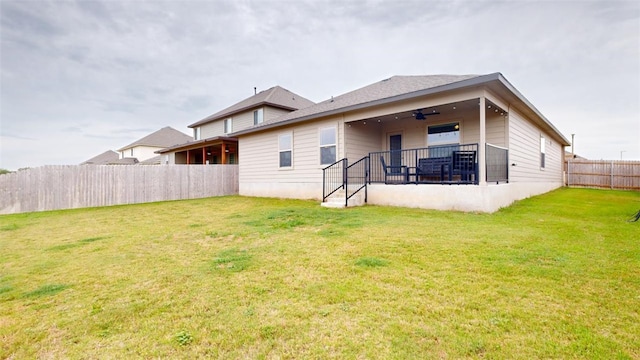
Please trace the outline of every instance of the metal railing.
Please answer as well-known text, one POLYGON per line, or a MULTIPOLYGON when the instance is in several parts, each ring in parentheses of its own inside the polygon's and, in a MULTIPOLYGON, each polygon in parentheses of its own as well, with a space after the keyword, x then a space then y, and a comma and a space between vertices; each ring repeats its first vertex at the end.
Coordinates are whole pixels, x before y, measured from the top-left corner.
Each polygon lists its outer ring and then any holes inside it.
POLYGON ((487 143, 485 148, 486 152, 485 156, 486 160, 486 181, 498 183, 503 182, 509 182, 509 166, 508 149, 490 144, 487 143))
POLYGON ((340 160, 339 160, 323 169, 323 202, 331 195, 337 191, 345 188, 346 177, 347 159, 345 158, 340 160))
POLYGON ((346 194, 345 197, 345 206, 349 205, 348 204, 348 200, 364 188, 365 194, 365 202, 367 202, 367 184, 369 164, 369 156, 363 158, 348 166, 346 170, 345 183, 346 194))
POLYGON ((445 145, 422 148, 375 152, 369 153, 369 183, 405 184, 409 183, 422 184, 478 184, 478 144, 462 144, 458 145, 445 145))

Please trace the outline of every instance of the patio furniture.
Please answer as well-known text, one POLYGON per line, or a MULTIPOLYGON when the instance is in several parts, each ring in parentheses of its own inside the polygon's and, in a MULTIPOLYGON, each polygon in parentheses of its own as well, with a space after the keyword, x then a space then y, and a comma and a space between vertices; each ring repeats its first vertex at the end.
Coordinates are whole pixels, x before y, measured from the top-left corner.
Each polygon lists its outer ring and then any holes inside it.
POLYGON ((477 176, 476 155, 476 151, 453 151, 452 156, 452 172, 456 175, 460 175, 461 181, 469 182, 470 181, 477 181, 478 175, 477 176))
POLYGON ((424 182, 425 178, 432 177, 430 178, 437 177, 440 182, 446 179, 451 180, 451 165, 452 157, 432 157, 430 158, 422 158, 418 159, 418 165, 416 168, 416 182, 424 182))
POLYGON ((384 174, 385 184, 395 183, 404 184, 408 182, 409 175, 407 166, 403 165, 387 165, 385 161, 384 156, 380 156, 380 159, 384 174), (399 181, 391 182, 389 181, 389 177, 394 177, 399 178, 399 181))

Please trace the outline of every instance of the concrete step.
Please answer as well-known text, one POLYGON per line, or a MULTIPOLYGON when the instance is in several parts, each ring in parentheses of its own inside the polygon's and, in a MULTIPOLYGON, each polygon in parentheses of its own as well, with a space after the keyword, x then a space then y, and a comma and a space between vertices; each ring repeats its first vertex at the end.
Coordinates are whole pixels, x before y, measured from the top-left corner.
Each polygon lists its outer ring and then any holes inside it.
MULTIPOLYGON (((329 208, 345 208, 345 191, 341 190, 331 195, 325 202, 321 203, 321 206, 329 208)), ((358 206, 362 206, 365 204, 364 197, 364 190, 362 190, 356 194, 348 200, 348 206, 351 207, 358 206)))

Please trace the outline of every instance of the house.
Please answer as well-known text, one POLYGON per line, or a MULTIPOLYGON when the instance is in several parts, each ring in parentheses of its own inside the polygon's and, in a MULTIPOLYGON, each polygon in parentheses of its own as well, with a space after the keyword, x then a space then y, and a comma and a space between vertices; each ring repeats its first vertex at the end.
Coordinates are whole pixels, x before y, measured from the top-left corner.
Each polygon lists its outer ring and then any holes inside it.
MULTIPOLYGON (((564 147, 571 144, 500 72, 484 75, 395 76, 316 104, 251 123, 251 110, 255 107, 248 107, 249 125, 245 130, 237 126, 224 134, 239 140, 239 195, 328 200, 337 196, 344 206, 358 197, 371 204, 435 209, 492 212, 517 200, 550 191, 563 185, 564 147)), ((219 121, 230 113, 211 116, 219 121)), ((197 128, 206 124, 206 119, 193 125, 197 128)))
POLYGON ((80 165, 105 165, 118 160, 120 155, 116 152, 112 150, 108 150, 92 158, 81 163, 80 165))
POLYGON ((156 151, 178 144, 183 144, 193 140, 191 136, 185 134, 171 127, 167 126, 144 137, 128 145, 123 147, 118 150, 120 156, 118 160, 109 162, 112 164, 160 164, 160 156, 156 154, 156 151))
POLYGON ((230 135, 235 131, 243 130, 265 122, 269 122, 285 114, 314 105, 312 101, 278 86, 256 93, 252 96, 190 125, 194 135, 192 141, 156 151, 163 156, 163 164, 237 164, 239 160, 238 153, 238 142, 236 138, 230 135))

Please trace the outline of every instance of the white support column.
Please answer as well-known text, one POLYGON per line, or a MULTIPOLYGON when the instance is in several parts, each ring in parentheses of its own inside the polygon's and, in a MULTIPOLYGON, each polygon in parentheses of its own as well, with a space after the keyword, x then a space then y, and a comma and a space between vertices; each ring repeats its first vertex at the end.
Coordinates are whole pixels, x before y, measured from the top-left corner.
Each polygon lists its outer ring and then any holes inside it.
POLYGON ((487 186, 486 177, 486 161, 485 157, 486 135, 486 98, 484 95, 479 98, 480 107, 479 105, 480 110, 479 115, 480 137, 478 147, 478 164, 479 186, 487 186))

